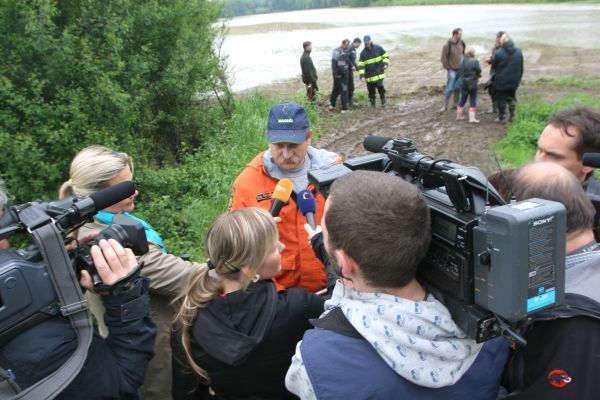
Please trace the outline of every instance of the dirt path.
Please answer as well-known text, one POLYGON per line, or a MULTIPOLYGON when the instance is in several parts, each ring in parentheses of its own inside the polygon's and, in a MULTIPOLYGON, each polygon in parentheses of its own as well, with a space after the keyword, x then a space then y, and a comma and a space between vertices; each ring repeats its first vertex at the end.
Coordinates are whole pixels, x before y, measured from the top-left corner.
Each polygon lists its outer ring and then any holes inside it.
MULTIPOLYGON (((480 88, 478 99, 478 105, 480 124, 470 124, 465 121, 455 122, 455 112, 440 113, 445 75, 438 60, 443 38, 414 39, 409 49, 390 51, 391 62, 385 81, 389 107, 372 109, 368 104, 365 85, 359 84, 355 74, 355 79, 360 105, 347 114, 327 110, 331 79, 329 71, 321 71, 319 83, 323 96, 318 107, 322 117, 317 128, 320 138, 315 145, 353 157, 365 153, 361 145, 364 137, 370 134, 396 138, 403 137, 411 138, 420 152, 437 157, 447 158, 462 164, 477 166, 486 173, 496 169, 491 150, 492 146, 503 137, 508 127, 494 122, 495 115, 483 113, 491 107, 489 96, 480 88)), ((600 53, 588 49, 541 46, 531 43, 516 43, 523 48, 525 59, 525 71, 523 83, 518 93, 520 99, 537 96, 545 100, 551 101, 573 91, 588 91, 583 89, 544 84, 541 78, 572 76, 584 79, 600 77, 600 53)), ((267 93, 282 95, 291 91, 302 92, 303 86, 298 80, 265 87, 267 93)), ((487 65, 482 61, 490 52, 481 46, 479 57, 484 73, 481 82, 487 81, 487 65)), ((464 38, 473 43, 489 43, 485 38, 464 38)))

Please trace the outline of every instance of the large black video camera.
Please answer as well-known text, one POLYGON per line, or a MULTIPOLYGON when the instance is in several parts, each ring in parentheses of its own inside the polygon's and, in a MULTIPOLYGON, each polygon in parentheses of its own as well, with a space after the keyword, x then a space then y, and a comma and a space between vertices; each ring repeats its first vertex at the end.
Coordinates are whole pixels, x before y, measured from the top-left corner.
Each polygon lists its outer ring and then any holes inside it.
MULTIPOLYGON (((43 249, 43 241, 16 251, 0 251, 0 343, 4 343, 29 327, 61 312, 59 297, 47 268, 46 258, 54 256, 62 249, 50 247, 43 249)), ((72 198, 50 202, 32 202, 9 208, 0 220, 0 240, 19 232, 27 231, 33 235, 40 226, 53 225, 62 237, 61 245, 63 249, 68 234, 90 220, 97 212, 134 194, 135 188, 132 182, 123 182, 92 194, 90 197, 72 198)), ((124 247, 130 247, 136 256, 148 252, 148 244, 144 229, 141 223, 122 215, 115 215, 112 225, 105 229, 91 241, 76 248, 69 256, 69 266, 58 265, 58 268, 73 268, 78 277, 81 270, 87 270, 92 278, 95 288, 100 289, 104 286, 95 268, 90 252, 91 247, 102 239, 115 239, 124 247)))
POLYGON ((410 139, 395 139, 368 135, 363 144, 366 150, 377 153, 348 160, 344 163, 309 171, 309 181, 327 197, 331 183, 338 178, 355 170, 374 170, 393 174, 419 187, 430 208, 432 237, 431 246, 419 270, 418 277, 448 308, 457 324, 471 337, 480 343, 502 334, 510 335, 522 341, 512 327, 532 314, 561 303, 564 297, 566 211, 562 204, 536 198, 507 205, 478 168, 461 166, 448 160, 437 160, 418 152, 410 139))

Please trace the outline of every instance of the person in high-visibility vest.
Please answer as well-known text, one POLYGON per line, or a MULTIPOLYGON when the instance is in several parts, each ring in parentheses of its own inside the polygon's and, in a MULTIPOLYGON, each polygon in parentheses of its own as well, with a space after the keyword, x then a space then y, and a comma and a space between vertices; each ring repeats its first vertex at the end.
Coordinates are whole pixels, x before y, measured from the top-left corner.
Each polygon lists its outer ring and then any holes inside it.
POLYGON ((360 80, 365 79, 367 86, 371 106, 375 108, 376 100, 376 89, 379 93, 382 108, 385 107, 385 90, 383 82, 385 77, 385 71, 389 64, 389 58, 388 54, 381 46, 373 44, 370 35, 365 35, 363 39, 365 48, 361 51, 358 65, 359 67, 359 76, 360 80))

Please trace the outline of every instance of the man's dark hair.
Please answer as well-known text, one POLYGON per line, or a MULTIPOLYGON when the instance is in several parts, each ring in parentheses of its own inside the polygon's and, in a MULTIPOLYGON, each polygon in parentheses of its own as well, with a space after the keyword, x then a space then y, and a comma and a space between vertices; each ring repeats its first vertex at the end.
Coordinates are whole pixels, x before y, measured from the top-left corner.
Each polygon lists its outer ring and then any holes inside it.
POLYGON ((503 169, 493 173, 487 177, 489 182, 498 192, 506 202, 510 202, 513 196, 512 189, 512 176, 516 169, 503 169))
POLYGON ((455 28, 452 32, 452 34, 453 36, 459 34, 461 31, 462 33, 462 28, 455 28))
POLYGON ((357 38, 354 38, 353 43, 362 43, 362 41, 359 37, 355 37, 357 38))
POLYGON ((350 43, 349 39, 344 39, 341 44, 343 45, 341 46, 343 46, 350 43))
POLYGON ((585 152, 600 152, 600 111, 592 107, 588 106, 579 105, 574 107, 561 110, 555 114, 550 118, 548 123, 560 129, 566 135, 574 138, 577 134, 569 130, 570 127, 575 127, 580 134, 577 137, 577 142, 575 150, 581 160, 585 152))
POLYGON ((418 188, 397 177, 380 172, 368 171, 356 171, 339 179, 332 185, 325 220, 329 241, 333 249, 344 250, 359 266, 363 277, 370 285, 380 288, 397 288, 405 286, 414 278, 418 267, 428 249, 431 237, 430 226, 430 211, 418 188))
POLYGON ((304 42, 303 43, 303 48, 305 51, 307 47, 313 43, 310 41, 306 41, 304 42))
POLYGON ((505 32, 503 31, 498 31, 496 35, 497 38, 501 38, 500 37, 505 34, 505 32))
POLYGON ((575 175, 557 164, 546 162, 526 164, 514 173, 512 179, 512 190, 517 200, 524 200, 535 197, 562 203, 565 207, 567 212, 567 234, 580 233, 588 229, 592 229, 594 224, 595 209, 575 175))

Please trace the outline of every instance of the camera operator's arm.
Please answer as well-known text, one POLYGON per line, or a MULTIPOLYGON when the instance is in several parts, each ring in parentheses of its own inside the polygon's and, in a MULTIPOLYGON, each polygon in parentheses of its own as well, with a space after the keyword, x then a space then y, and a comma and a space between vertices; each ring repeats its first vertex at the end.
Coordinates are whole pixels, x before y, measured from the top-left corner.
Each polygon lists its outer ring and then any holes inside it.
POLYGON ((310 240, 311 245, 316 256, 325 266, 326 278, 326 284, 328 292, 330 294, 339 278, 338 274, 333 267, 333 266, 325 249, 321 227, 318 225, 314 231, 309 224, 305 224, 304 227, 310 240))
MULTIPOLYGON (((135 393, 143 382, 147 365, 153 355, 153 348, 156 331, 155 325, 149 316, 148 302, 148 280, 136 276, 121 294, 101 296, 106 312, 104 317, 110 335, 104 340, 95 337, 90 348, 83 370, 61 396, 65 398, 80 398, 84 393, 100 397, 118 397, 125 393, 135 393)), ((131 275, 139 264, 130 249, 123 249, 117 241, 111 240, 101 240, 98 246, 92 246, 91 253, 97 270, 105 285, 111 285, 131 275)), ((92 288, 92 282, 86 271, 82 271, 81 283, 83 287, 92 288)))

